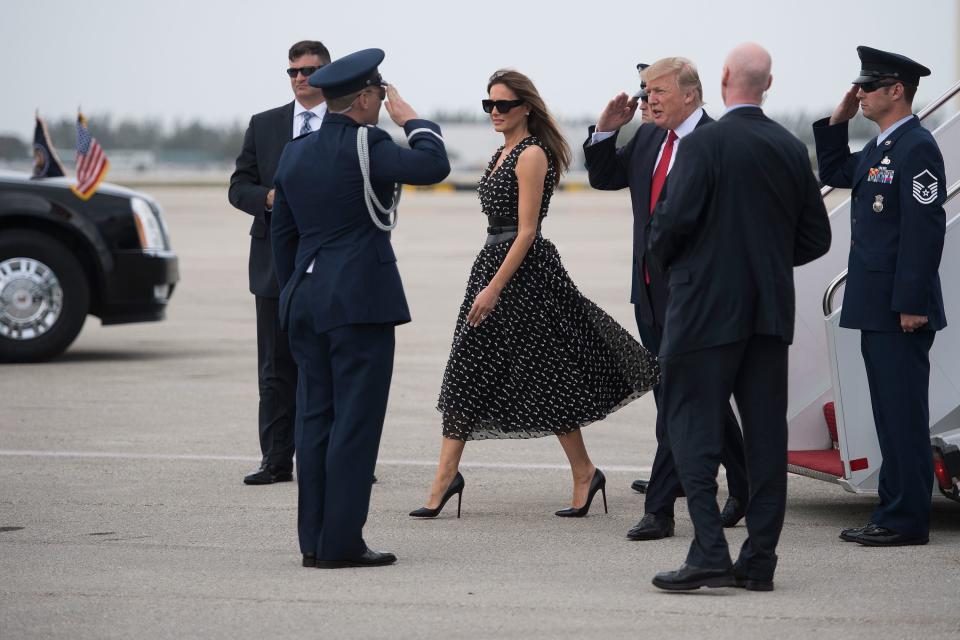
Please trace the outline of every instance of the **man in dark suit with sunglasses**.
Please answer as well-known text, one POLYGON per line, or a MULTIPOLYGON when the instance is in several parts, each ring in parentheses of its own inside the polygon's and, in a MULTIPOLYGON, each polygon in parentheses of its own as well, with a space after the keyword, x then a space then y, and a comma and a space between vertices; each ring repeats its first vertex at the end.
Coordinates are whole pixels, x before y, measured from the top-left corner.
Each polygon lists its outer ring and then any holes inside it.
POLYGON ((820 178, 833 187, 852 188, 851 207, 852 239, 840 326, 861 331, 861 344, 882 460, 879 475, 880 502, 867 525, 841 530, 841 540, 879 547, 927 544, 934 470, 930 445, 929 403, 930 352, 936 333, 947 325, 938 270, 944 243, 946 219, 944 208, 947 187, 943 157, 935 139, 911 111, 920 78, 930 75, 930 69, 904 56, 863 46, 857 48, 862 70, 831 117, 813 123, 820 178), (848 122, 860 110, 880 127, 881 132, 858 153, 850 153, 847 134, 848 122))
MULTIPOLYGON (((713 121, 702 107, 702 87, 695 65, 683 58, 666 58, 652 65, 638 64, 644 80, 641 92, 629 99, 624 92, 609 102, 583 146, 591 187, 603 190, 630 189, 634 218, 634 232, 631 298, 641 339, 645 347, 656 353, 660 348, 667 302, 667 276, 646 259, 647 234, 654 206, 667 197, 672 161, 685 136, 713 121), (644 107, 644 121, 629 142, 621 148, 616 147, 617 132, 633 118, 637 109, 644 107)), ((663 420, 658 417, 656 428, 657 448, 649 481, 637 480, 631 486, 646 495, 643 518, 626 534, 630 540, 655 540, 672 536, 674 532, 674 503, 683 494, 663 420)), ((723 463, 727 471, 729 497, 723 509, 724 526, 735 526, 744 515, 748 496, 742 437, 735 415, 729 409, 723 463)), ((655 388, 654 397, 659 408, 661 388, 655 388)))
POLYGON ((279 289, 274 267, 269 231, 274 197, 273 183, 279 160, 285 145, 295 137, 319 129, 327 108, 322 91, 309 85, 308 78, 315 71, 330 62, 330 55, 326 47, 319 41, 302 41, 293 45, 288 52, 289 66, 287 70, 295 100, 287 104, 255 115, 251 118, 229 187, 228 198, 232 206, 254 217, 250 228, 249 287, 256 301, 259 397, 259 437, 262 456, 260 468, 244 477, 247 485, 263 485, 292 480, 294 443, 295 396, 297 381, 297 368, 290 351, 287 335, 280 329, 278 315, 279 289))

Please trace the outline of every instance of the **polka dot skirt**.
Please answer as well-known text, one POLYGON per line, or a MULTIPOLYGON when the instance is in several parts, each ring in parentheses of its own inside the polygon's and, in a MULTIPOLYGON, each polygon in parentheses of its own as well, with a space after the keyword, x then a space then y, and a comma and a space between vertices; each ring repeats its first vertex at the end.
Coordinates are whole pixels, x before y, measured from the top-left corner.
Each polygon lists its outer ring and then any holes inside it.
MULTIPOLYGON (((455 328, 438 404, 445 437, 463 440, 502 438, 530 438, 565 434, 603 418, 647 392, 660 380, 656 359, 604 311, 580 293, 563 266, 554 244, 538 236, 515 275, 504 289, 493 312, 477 327, 470 327, 465 320, 477 295, 493 279, 514 240, 485 246, 473 264, 455 328)), ((515 164, 522 147, 541 143, 533 136, 518 144, 494 175, 497 181, 488 179, 501 150, 494 157, 478 188, 485 214, 517 218, 517 206, 515 164)), ((545 215, 557 176, 551 158, 540 216, 545 215)))

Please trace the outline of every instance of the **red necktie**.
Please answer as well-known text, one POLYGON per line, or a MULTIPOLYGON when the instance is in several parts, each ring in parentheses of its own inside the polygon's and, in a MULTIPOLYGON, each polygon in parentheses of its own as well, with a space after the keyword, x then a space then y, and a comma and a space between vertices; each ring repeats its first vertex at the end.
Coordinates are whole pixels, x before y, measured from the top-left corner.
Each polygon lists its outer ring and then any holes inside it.
POLYGON ((667 175, 673 153, 674 144, 678 137, 675 132, 671 130, 668 134, 667 139, 662 152, 661 157, 653 175, 651 189, 650 212, 652 214, 661 194, 667 175))
MULTIPOLYGON (((659 161, 652 177, 650 207, 650 215, 652 215, 661 193, 665 182, 673 153, 674 144, 678 137, 674 131, 670 130, 659 161)), ((644 259, 644 264, 645 280, 646 284, 650 285, 650 275, 644 259)))

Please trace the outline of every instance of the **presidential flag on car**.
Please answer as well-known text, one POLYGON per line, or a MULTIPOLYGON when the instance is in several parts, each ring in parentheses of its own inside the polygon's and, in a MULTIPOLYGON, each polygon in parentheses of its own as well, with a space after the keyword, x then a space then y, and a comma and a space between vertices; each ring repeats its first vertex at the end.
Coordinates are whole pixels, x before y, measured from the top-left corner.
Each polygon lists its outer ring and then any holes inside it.
POLYGON ((97 188, 104 178, 109 167, 109 163, 100 145, 90 134, 87 121, 83 114, 78 111, 77 130, 76 184, 70 188, 81 200, 88 200, 95 193, 97 188))
POLYGON ((45 123, 36 112, 35 118, 36 122, 33 149, 34 164, 31 178, 35 179, 53 177, 61 177, 65 175, 62 165, 50 140, 48 131, 45 123))

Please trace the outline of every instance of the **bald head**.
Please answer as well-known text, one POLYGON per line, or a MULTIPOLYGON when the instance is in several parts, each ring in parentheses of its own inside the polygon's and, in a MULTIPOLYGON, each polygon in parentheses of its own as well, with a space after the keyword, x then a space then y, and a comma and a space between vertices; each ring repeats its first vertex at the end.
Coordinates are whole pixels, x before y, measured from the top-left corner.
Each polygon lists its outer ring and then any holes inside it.
POLYGON ((769 53, 760 45, 753 43, 746 43, 738 46, 730 52, 725 62, 723 73, 722 88, 725 103, 729 106, 736 104, 760 104, 763 98, 763 94, 769 87, 772 81, 771 72, 772 61, 769 53))

